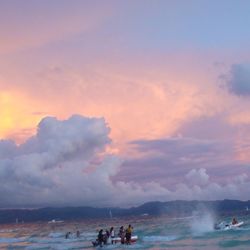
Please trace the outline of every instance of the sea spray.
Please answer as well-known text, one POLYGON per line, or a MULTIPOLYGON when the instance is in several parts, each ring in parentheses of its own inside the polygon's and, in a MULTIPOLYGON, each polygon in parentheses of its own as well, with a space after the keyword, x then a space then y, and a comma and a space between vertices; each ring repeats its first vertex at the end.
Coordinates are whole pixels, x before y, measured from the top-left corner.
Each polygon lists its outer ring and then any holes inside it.
POLYGON ((201 235, 205 233, 210 232, 214 230, 214 225, 215 221, 213 213, 212 213, 208 211, 203 211, 203 213, 193 216, 193 217, 190 221, 190 227, 193 235, 201 235))

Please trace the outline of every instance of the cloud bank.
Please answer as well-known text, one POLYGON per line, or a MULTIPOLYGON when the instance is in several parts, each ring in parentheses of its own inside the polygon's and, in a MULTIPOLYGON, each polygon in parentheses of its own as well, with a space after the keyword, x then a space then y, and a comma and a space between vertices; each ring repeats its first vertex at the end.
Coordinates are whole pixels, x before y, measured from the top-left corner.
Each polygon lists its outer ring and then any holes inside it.
POLYGON ((107 147, 112 145, 109 137, 110 129, 103 118, 90 118, 78 115, 74 115, 66 120, 59 120, 54 117, 46 117, 38 124, 37 133, 22 144, 18 146, 11 140, 0 140, 0 177, 1 185, 0 192, 1 198, 0 207, 31 207, 54 206, 128 206, 141 204, 148 201, 157 200, 161 201, 181 199, 208 199, 239 198, 244 199, 248 197, 247 188, 249 184, 248 173, 234 174, 229 182, 222 184, 214 178, 215 173, 209 165, 208 157, 221 150, 215 141, 202 141, 179 137, 162 140, 140 141, 133 142, 143 154, 122 159, 117 155, 108 153, 107 147))

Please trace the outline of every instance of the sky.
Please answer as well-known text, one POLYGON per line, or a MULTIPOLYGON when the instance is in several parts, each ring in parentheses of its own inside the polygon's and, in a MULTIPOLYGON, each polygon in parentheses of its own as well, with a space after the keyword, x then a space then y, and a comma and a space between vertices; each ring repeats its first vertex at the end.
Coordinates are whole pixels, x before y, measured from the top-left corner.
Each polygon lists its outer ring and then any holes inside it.
POLYGON ((91 206, 98 207, 113 206, 128 207, 142 204, 149 201, 192 200, 215 200, 228 199, 249 200, 250 170, 250 15, 250 2, 246 0, 153 0, 109 0, 105 1, 91 0, 25 0, 0 0, 0 196, 0 208, 13 208, 55 206, 91 206))

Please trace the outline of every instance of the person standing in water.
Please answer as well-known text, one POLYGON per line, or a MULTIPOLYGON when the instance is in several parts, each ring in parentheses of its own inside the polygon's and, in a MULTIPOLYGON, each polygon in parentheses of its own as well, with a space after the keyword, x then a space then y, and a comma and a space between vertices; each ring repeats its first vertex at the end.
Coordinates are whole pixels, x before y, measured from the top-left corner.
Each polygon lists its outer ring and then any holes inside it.
POLYGON ((103 229, 101 229, 98 234, 98 243, 101 247, 103 245, 104 241, 103 233, 103 229))
POLYGON ((111 238, 111 242, 113 245, 113 240, 112 240, 115 236, 115 234, 114 227, 111 227, 109 233, 109 234, 111 238))
POLYGON ((121 238, 121 244, 124 244, 125 242, 125 233, 124 228, 122 225, 119 230, 118 236, 121 238))
POLYGON ((129 223, 128 229, 127 227, 125 236, 126 240, 126 244, 131 244, 131 240, 133 228, 129 223))
POLYGON ((77 230, 76 235, 77 239, 78 238, 80 237, 80 232, 81 231, 77 230))

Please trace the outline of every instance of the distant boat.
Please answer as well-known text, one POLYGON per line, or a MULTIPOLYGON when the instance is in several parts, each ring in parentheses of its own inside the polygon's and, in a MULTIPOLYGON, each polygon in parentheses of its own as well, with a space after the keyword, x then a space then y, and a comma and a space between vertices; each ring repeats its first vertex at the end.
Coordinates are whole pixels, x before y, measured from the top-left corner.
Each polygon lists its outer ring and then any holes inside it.
POLYGON ((248 205, 246 208, 246 211, 249 211, 248 205))
POLYGON ((65 221, 61 220, 52 219, 52 220, 48 222, 49 224, 54 223, 61 223, 65 221))

